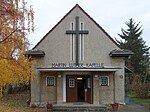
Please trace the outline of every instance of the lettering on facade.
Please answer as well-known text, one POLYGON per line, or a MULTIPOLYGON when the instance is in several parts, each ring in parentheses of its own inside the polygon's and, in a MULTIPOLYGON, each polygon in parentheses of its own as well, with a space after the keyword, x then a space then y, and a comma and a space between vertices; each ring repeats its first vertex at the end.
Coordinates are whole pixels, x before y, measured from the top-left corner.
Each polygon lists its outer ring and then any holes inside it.
POLYGON ((52 65, 52 68, 66 68, 68 66, 64 63, 52 63, 51 67, 52 65))
POLYGON ((54 68, 103 68, 104 67, 104 63, 85 63, 87 64, 81 63, 77 63, 79 64, 73 63, 68 63, 70 64, 62 63, 52 63, 51 67, 54 68))

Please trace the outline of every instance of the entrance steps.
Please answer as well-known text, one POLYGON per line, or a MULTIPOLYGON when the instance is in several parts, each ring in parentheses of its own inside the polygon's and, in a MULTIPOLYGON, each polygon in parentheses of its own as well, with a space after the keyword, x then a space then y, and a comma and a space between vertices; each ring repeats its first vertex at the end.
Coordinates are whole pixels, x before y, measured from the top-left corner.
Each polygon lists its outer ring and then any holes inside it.
POLYGON ((53 109, 47 111, 50 112, 109 112, 107 106, 103 105, 99 105, 87 104, 64 104, 60 105, 56 104, 57 105, 53 105, 53 109))

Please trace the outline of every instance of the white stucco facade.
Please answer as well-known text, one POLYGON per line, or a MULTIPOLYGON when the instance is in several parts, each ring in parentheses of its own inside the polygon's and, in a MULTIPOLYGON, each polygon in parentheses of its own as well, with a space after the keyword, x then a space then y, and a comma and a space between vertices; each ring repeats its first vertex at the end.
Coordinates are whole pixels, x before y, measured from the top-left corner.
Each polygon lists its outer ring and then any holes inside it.
MULTIPOLYGON (((121 50, 120 49, 111 37, 79 6, 77 5, 68 12, 56 26, 49 31, 44 37, 32 50, 41 50, 45 52, 44 57, 40 57, 34 58, 36 60, 36 64, 34 67, 36 77, 31 83, 31 104, 44 105, 48 101, 52 103, 67 103, 67 76, 75 75, 76 76, 83 76, 86 80, 86 75, 90 75, 90 82, 91 86, 90 93, 91 96, 87 96, 90 100, 90 104, 109 104, 115 102, 119 103, 124 104, 125 91, 124 84, 124 72, 125 62, 123 57, 110 57, 109 53, 115 49, 121 50), (84 34, 84 46, 82 51, 84 55, 83 61, 79 59, 79 63, 82 64, 82 67, 75 67, 69 68, 71 63, 76 63, 76 60, 71 60, 71 54, 72 54, 70 49, 71 45, 71 39, 70 35, 66 34, 66 30, 70 30, 70 22, 76 23, 75 18, 77 15, 79 18, 79 22, 84 24, 84 30, 88 30, 88 34, 84 34), (109 86, 100 86, 100 76, 109 76, 109 86), (53 76, 55 81, 55 86, 46 86, 46 76, 53 76), (100 64, 103 66, 97 67, 94 66, 89 68, 85 65, 90 64, 95 64, 100 64), (52 67, 53 64, 60 64, 60 63, 66 65, 62 67, 52 67)), ((86 102, 86 97, 83 101, 86 102)), ((79 39, 79 46, 81 44, 79 39)), ((75 35, 73 38, 75 39, 75 35)), ((85 98, 85 93, 84 96, 85 98)))

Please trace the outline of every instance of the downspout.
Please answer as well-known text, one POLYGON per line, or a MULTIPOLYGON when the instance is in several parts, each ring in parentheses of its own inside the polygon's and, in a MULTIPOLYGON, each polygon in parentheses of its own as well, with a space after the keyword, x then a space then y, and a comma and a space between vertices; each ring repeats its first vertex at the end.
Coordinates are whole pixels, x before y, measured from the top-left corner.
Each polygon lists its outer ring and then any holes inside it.
POLYGON ((93 104, 93 75, 90 76, 90 80, 91 92, 90 90, 91 94, 90 104, 93 104))
POLYGON ((40 77, 39 82, 40 86, 39 84, 40 87, 39 90, 39 106, 41 106, 41 77, 42 79, 41 74, 40 72, 40 76, 39 79, 40 77))
POLYGON ((124 104, 126 104, 126 78, 125 77, 126 73, 125 72, 124 79, 124 104))
POLYGON ((113 72, 113 79, 114 91, 114 102, 116 102, 116 89, 115 76, 115 72, 113 72))

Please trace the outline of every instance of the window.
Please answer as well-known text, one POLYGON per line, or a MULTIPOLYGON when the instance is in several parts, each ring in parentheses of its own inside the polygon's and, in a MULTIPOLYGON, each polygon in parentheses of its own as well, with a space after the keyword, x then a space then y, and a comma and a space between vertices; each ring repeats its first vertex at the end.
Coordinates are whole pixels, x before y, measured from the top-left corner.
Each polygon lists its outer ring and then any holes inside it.
POLYGON ((70 78, 69 81, 69 87, 75 87, 75 79, 74 78, 70 78))
MULTIPOLYGON (((83 61, 84 59, 84 34, 80 34, 80 39, 79 37, 80 43, 80 60, 83 61)), ((80 29, 81 31, 84 30, 84 23, 82 22, 80 22, 80 29)))
POLYGON ((107 76, 101 76, 100 79, 100 85, 103 86, 109 86, 109 77, 107 76))
POLYGON ((55 77, 51 76, 47 76, 46 81, 47 86, 54 86, 55 84, 55 77))
POLYGON ((83 25, 84 27, 84 23, 82 21, 80 24, 80 29, 83 30, 84 29, 83 25))
MULTIPOLYGON (((71 61, 73 61, 75 57, 74 56, 75 52, 74 54, 75 50, 75 41, 74 34, 71 34, 70 37, 70 57, 71 61)), ((74 28, 74 22, 71 22, 70 24, 70 28, 73 32, 74 28)))

